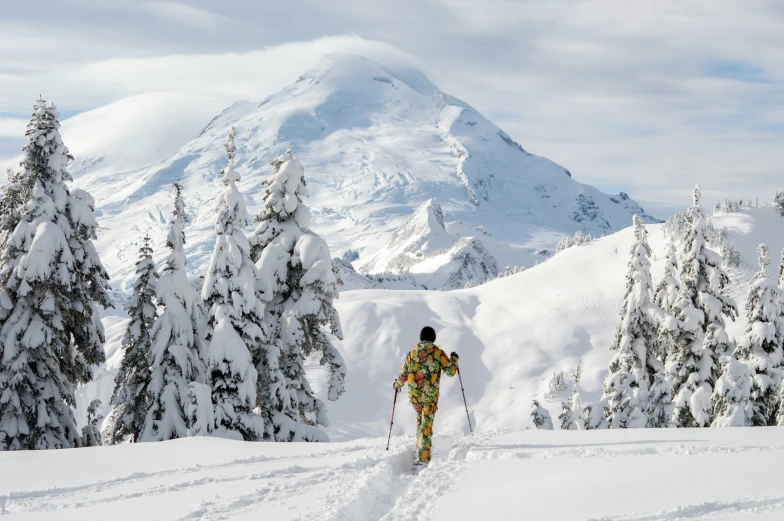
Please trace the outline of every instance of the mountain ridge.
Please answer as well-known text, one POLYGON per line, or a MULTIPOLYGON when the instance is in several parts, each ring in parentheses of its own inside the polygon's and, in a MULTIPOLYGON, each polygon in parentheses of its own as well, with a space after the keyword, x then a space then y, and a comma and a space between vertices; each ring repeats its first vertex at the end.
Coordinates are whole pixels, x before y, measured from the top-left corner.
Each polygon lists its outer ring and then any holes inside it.
MULTIPOLYGON (((165 159, 151 164, 110 164, 111 156, 92 149, 71 167, 78 186, 94 193, 104 231, 99 237, 99 248, 112 275, 127 287, 133 260, 126 252, 135 251, 136 242, 147 232, 160 243, 165 235, 165 216, 170 213, 170 183, 182 182, 191 216, 187 244, 192 276, 204 270, 212 246, 213 196, 220 185, 218 173, 224 164, 224 137, 231 125, 237 129, 237 170, 243 177, 239 184, 252 214, 259 209, 263 192, 260 183, 269 171, 269 162, 290 147, 301 159, 312 196, 306 201, 312 210, 315 230, 326 238, 335 256, 351 248, 360 251, 360 265, 377 252, 420 204, 435 196, 441 201, 445 219, 482 227, 499 242, 526 253, 554 247, 559 237, 579 230, 596 236, 627 227, 633 212, 642 213, 649 222, 656 221, 624 193, 613 197, 575 181, 567 169, 529 152, 467 104, 441 91, 421 72, 408 68, 391 69, 357 55, 331 55, 294 83, 258 103, 237 101, 207 119, 193 137, 165 159)), ((134 157, 136 143, 129 139, 127 143, 106 145, 107 149, 125 146, 123 159, 134 157)), ((64 138, 81 130, 65 123, 64 138)), ((92 115, 80 115, 83 130, 92 115)), ((139 158, 152 156, 139 150, 139 158)))

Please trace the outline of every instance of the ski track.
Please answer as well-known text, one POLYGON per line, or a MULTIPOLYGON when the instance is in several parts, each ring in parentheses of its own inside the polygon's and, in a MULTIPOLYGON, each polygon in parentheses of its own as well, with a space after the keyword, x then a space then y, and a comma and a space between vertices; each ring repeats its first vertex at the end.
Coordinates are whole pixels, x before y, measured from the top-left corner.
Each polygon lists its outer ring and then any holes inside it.
POLYGON ((641 515, 637 514, 612 517, 590 518, 585 521, 681 521, 696 520, 743 519, 739 516, 752 515, 775 512, 784 510, 784 495, 775 497, 749 498, 723 502, 719 501, 714 501, 682 506, 666 511, 662 511, 641 515))
MULTIPOLYGON (((677 444, 656 448, 609 449, 602 447, 577 446, 544 450, 538 445, 494 443, 495 438, 509 430, 488 432, 471 437, 445 433, 435 440, 431 464, 416 474, 410 469, 414 455, 412 438, 408 436, 396 438, 389 452, 377 444, 363 444, 317 452, 306 457, 307 464, 302 465, 303 454, 277 457, 259 455, 217 463, 128 475, 78 486, 13 492, 0 496, 0 515, 79 509, 204 487, 204 499, 172 518, 178 521, 209 521, 245 516, 273 503, 300 496, 310 497, 297 519, 301 521, 423 521, 447 517, 438 511, 438 501, 454 488, 464 470, 481 461, 515 458, 532 459, 558 459, 664 455, 729 454, 772 451, 784 451, 784 445, 699 445, 677 444), (223 488, 214 493, 211 487, 224 484, 243 486, 241 491, 223 488), (258 465, 283 465, 278 467, 254 469, 258 465)), ((672 521, 742 519, 759 514, 784 512, 784 495, 682 505, 671 510, 589 519, 585 521, 672 521)))
MULTIPOLYGON (((194 465, 190 467, 164 470, 155 472, 137 472, 120 477, 77 486, 23 491, 12 491, 5 495, 0 495, 0 515, 5 514, 55 510, 62 508, 78 508, 100 503, 112 502, 144 496, 151 496, 185 489, 189 487, 240 481, 271 479, 275 477, 286 478, 299 473, 318 471, 318 467, 306 468, 295 465, 248 475, 203 477, 164 485, 146 486, 142 491, 122 493, 94 500, 84 500, 89 495, 104 493, 121 486, 134 485, 143 485, 151 480, 224 470, 263 463, 275 463, 302 459, 302 455, 274 457, 260 455, 207 465, 194 465)), ((348 455, 360 451, 377 451, 376 446, 359 445, 354 447, 327 450, 311 454, 310 458, 319 458, 348 455)))
POLYGON ((674 446, 658 448, 648 447, 633 449, 607 449, 599 447, 570 447, 561 449, 542 451, 535 446, 515 446, 479 447, 468 454, 466 459, 473 460, 492 460, 516 458, 521 459, 572 459, 667 455, 694 456, 710 454, 732 454, 756 452, 779 452, 784 451, 784 445, 770 446, 714 445, 693 445, 679 444, 674 446))

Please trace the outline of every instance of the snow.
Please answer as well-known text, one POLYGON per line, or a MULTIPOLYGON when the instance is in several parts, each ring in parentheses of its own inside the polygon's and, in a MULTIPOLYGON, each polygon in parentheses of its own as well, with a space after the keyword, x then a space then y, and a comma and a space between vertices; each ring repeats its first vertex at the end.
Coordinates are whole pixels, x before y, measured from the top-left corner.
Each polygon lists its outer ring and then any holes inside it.
POLYGON ((168 442, 70 450, 3 454, 4 473, 0 474, 0 510, 9 520, 82 519, 243 520, 268 518, 279 520, 390 521, 503 519, 637 521, 703 520, 774 521, 782 518, 784 502, 778 478, 784 459, 779 430, 772 428, 735 428, 731 429, 672 429, 608 431, 491 431, 472 437, 447 432, 434 437, 434 462, 415 476, 410 471, 411 437, 394 437, 389 452, 384 450, 386 439, 378 438, 331 444, 280 444, 246 443, 214 438, 188 438, 168 442), (675 477, 663 494, 663 479, 675 477), (727 479, 752 475, 757 479, 727 479))
POLYGON ((205 271, 215 239, 211 232, 216 185, 224 156, 224 137, 231 126, 237 127, 237 171, 243 175, 238 187, 245 197, 251 216, 259 212, 270 161, 289 147, 305 166, 314 231, 326 239, 335 257, 350 248, 361 251, 359 265, 368 261, 419 206, 435 196, 442 204, 446 222, 460 223, 449 229, 454 236, 480 238, 501 269, 517 266, 520 253, 496 253, 496 249, 521 251, 526 267, 537 261, 528 254, 541 249, 553 249, 559 237, 579 230, 597 237, 626 227, 633 212, 640 209, 627 195, 609 196, 578 182, 561 166, 531 154, 467 104, 442 92, 418 71, 385 67, 362 56, 332 55, 304 74, 300 80, 266 99, 230 104, 160 92, 126 99, 67 120, 63 126, 64 139, 77 159, 70 169, 78 187, 88 190, 96 199, 100 222, 99 249, 117 290, 129 290, 138 239, 146 233, 160 243, 165 238, 171 183, 180 179, 192 216, 187 254, 192 277, 205 271), (475 229, 481 225, 504 249, 490 245, 475 229))
MULTIPOLYGON (((345 395, 329 406, 331 444, 266 444, 200 437, 165 442, 37 453, 3 453, 0 480, 0 508, 14 519, 48 519, 56 508, 59 519, 140 519, 256 519, 265 515, 278 519, 386 520, 528 518, 552 521, 577 519, 628 520, 726 519, 764 521, 781 519, 784 502, 776 477, 784 461, 780 432, 772 428, 687 429, 631 429, 620 431, 531 431, 531 401, 534 397, 551 413, 560 411, 560 397, 551 403, 544 396, 549 376, 558 371, 570 372, 582 362, 581 397, 585 405, 597 403, 625 287, 624 279, 634 235, 632 228, 565 251, 529 270, 472 289, 447 292, 366 290, 344 292, 336 303, 343 324, 344 340, 336 342, 348 366, 345 395), (415 477, 407 470, 413 455, 414 412, 404 399, 398 401, 390 452, 384 451, 393 395, 390 385, 423 323, 435 326, 441 348, 458 351, 468 405, 477 434, 469 436, 459 386, 454 378, 443 378, 440 406, 435 422, 434 461, 415 477), (646 493, 661 488, 664 475, 690 486, 668 486, 666 495, 646 493), (731 480, 734 475, 755 475, 760 479, 731 480), (628 472, 629 468, 645 468, 645 473, 628 472), (75 464, 84 471, 70 472, 75 464)), ((747 227, 729 234, 741 252, 741 267, 730 271, 730 293, 743 303, 750 278, 756 270, 756 246, 762 241, 781 246, 784 222, 771 207, 713 216, 713 223, 747 222, 747 227)), ((658 225, 648 225, 653 281, 662 279, 669 242, 658 225)), ((115 364, 124 321, 106 316, 109 367, 115 364)), ((307 369, 317 395, 326 396, 327 380, 316 362, 307 369)), ((88 393, 90 386, 79 388, 80 422, 90 401, 101 393, 88 393)), ((743 316, 727 326, 731 336, 739 336, 746 328, 743 316)))

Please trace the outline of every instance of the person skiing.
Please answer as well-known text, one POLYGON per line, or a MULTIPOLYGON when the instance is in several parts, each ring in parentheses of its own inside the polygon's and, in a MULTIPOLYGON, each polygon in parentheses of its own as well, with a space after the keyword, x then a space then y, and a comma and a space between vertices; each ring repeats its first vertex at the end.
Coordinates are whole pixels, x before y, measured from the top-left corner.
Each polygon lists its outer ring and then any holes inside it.
POLYGON ((438 404, 441 372, 445 373, 451 377, 457 373, 459 356, 453 351, 448 359, 445 353, 435 344, 436 336, 435 330, 430 327, 424 327, 420 334, 420 342, 412 347, 403 364, 398 378, 394 381, 393 385, 396 392, 400 390, 404 385, 408 385, 409 397, 410 402, 417 414, 416 458, 415 465, 425 465, 429 463, 431 456, 431 440, 433 423, 438 404))

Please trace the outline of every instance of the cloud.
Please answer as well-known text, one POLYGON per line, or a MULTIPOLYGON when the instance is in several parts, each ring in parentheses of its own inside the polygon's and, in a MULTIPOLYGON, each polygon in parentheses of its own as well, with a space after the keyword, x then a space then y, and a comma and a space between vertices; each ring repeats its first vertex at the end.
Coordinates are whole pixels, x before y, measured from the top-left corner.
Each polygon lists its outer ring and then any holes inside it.
POLYGON ((773 0, 707 3, 700 0, 662 0, 654 3, 619 0, 382 0, 376 2, 296 0, 252 3, 233 0, 218 3, 201 0, 164 3, 88 0, 67 6, 53 0, 40 0, 54 22, 48 24, 12 2, 0 22, 0 113, 26 113, 39 91, 69 111, 92 108, 128 95, 163 90, 223 98, 257 100, 289 83, 327 52, 351 52, 382 60, 400 60, 421 68, 445 91, 470 103, 531 151, 563 164, 581 181, 650 201, 689 201, 691 186, 700 181, 708 197, 736 196, 769 198, 779 182, 778 165, 784 163, 784 63, 779 56, 784 43, 784 6, 773 0))
POLYGON ((229 17, 217 14, 208 10, 176 2, 165 2, 158 1, 154 2, 144 2, 139 5, 140 9, 152 15, 166 20, 191 26, 197 28, 211 30, 217 30, 221 24, 225 23, 231 20, 229 17))
POLYGON ((24 135, 26 128, 27 120, 14 118, 2 117, 0 115, 0 139, 6 138, 13 139, 21 139, 24 135))

